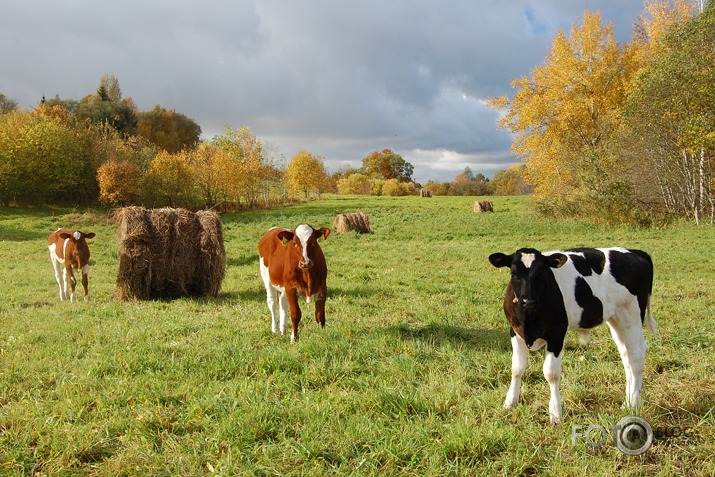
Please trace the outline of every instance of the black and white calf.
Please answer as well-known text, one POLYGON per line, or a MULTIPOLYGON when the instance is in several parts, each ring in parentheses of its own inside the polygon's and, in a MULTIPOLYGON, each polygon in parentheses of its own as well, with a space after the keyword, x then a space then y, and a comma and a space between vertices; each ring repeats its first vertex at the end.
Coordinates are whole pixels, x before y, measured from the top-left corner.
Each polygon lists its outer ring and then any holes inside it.
POLYGON ((510 409, 518 403, 522 377, 526 368, 529 350, 537 350, 546 345, 547 352, 542 370, 551 390, 549 407, 551 423, 558 424, 562 419, 562 406, 559 389, 562 354, 566 331, 573 328, 580 333, 581 342, 585 343, 592 328, 606 321, 622 358, 626 376, 626 405, 632 408, 638 405, 647 347, 643 331, 644 321, 654 335, 657 325, 650 308, 653 279, 653 265, 650 256, 643 251, 620 248, 583 248, 542 253, 535 249, 523 248, 510 255, 495 253, 488 257, 494 267, 510 267, 511 275, 504 300, 504 312, 511 325, 512 359, 512 381, 503 406, 510 409))

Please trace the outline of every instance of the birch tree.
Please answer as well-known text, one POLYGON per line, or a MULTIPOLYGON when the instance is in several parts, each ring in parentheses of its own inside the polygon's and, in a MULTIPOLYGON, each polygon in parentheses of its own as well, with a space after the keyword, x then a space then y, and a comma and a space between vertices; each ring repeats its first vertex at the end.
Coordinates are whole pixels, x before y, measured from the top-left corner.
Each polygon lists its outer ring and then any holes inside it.
POLYGON ((641 186, 656 186, 664 207, 672 214, 686 217, 698 223, 705 219, 712 223, 715 215, 713 192, 713 152, 715 148, 715 7, 710 6, 703 8, 703 13, 686 22, 674 24, 662 38, 644 70, 635 83, 629 99, 626 114, 630 142, 635 144, 634 163, 650 180, 641 186))

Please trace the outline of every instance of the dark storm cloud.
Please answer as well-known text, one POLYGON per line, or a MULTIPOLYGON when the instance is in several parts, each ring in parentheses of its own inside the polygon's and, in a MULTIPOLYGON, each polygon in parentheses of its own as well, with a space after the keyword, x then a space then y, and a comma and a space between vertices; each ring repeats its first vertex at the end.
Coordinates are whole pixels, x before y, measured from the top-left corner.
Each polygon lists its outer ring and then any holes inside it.
POLYGON ((249 126, 259 137, 274 144, 287 159, 302 148, 323 157, 332 171, 348 164, 358 166, 362 157, 377 149, 391 148, 413 164, 417 180, 450 180, 466 166, 488 175, 518 160, 509 154, 510 136, 496 128, 497 115, 483 104, 486 98, 511 93, 510 80, 525 75, 545 59, 556 31, 582 21, 584 9, 600 10, 605 21, 613 21, 618 39, 625 42, 643 5, 641 0, 614 2, 574 1, 421 1, 372 0, 359 2, 266 0, 258 1, 133 1, 106 3, 83 0, 64 2, 30 0, 3 7, 3 27, 0 31, 0 47, 5 64, 0 73, 0 91, 26 108, 34 107, 42 96, 78 99, 95 91, 101 74, 115 74, 125 96, 131 96, 143 111, 157 104, 184 113, 201 125, 206 138, 222 132, 224 126, 249 126))

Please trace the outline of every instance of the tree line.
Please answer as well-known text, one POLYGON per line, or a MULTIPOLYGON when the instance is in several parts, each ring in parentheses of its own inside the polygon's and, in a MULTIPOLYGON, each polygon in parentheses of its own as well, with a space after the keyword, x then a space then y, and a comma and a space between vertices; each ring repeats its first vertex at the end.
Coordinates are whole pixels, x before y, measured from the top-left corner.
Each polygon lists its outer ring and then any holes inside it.
MULTIPOLYGON (((98 203, 108 206, 140 204, 150 207, 216 208, 225 211, 275 204, 292 200, 292 195, 319 198, 322 193, 389 195, 394 196, 415 194, 421 185, 414 182, 412 165, 390 149, 372 152, 362 159, 362 167, 329 174, 322 157, 301 149, 286 163, 273 146, 258 139, 249 128, 225 128, 223 133, 208 140, 201 140, 201 127, 185 115, 158 105, 148 111, 140 111, 130 96, 124 98, 116 76, 102 75, 96 92, 79 100, 43 97, 38 106, 29 111, 18 109, 16 102, 0 94, 0 205, 29 205, 52 204, 93 205, 98 203)), ((492 194, 495 189, 489 179, 468 169, 451 183, 425 185, 436 194, 467 195, 492 194)))
POLYGON ((530 76, 514 80, 515 96, 491 98, 489 104, 502 114, 498 126, 516 135, 511 151, 524 160, 526 183, 534 188, 533 195, 538 208, 544 213, 556 216, 582 216, 605 222, 627 222, 648 223, 680 217, 699 223, 713 223, 715 212, 713 151, 715 146, 715 5, 685 0, 656 0, 646 2, 645 9, 635 26, 632 41, 623 44, 615 42, 612 24, 604 25, 599 13, 585 12, 582 25, 573 25, 569 35, 562 31, 554 38, 550 54, 543 64, 532 69, 530 76))

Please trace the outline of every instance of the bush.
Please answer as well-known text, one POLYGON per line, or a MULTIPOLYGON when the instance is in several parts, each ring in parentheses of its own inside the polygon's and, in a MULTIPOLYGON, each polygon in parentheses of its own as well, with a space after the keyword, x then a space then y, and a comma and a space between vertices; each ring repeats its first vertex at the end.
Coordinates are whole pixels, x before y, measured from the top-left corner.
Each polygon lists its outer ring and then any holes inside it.
POLYGON ((391 179, 384 182, 382 190, 382 194, 386 196, 402 196, 413 195, 415 192, 415 188, 413 183, 400 182, 396 179, 391 179))
POLYGON ((359 194, 366 195, 370 193, 371 186, 369 179, 365 174, 355 173, 339 180, 337 184, 339 194, 359 194))

